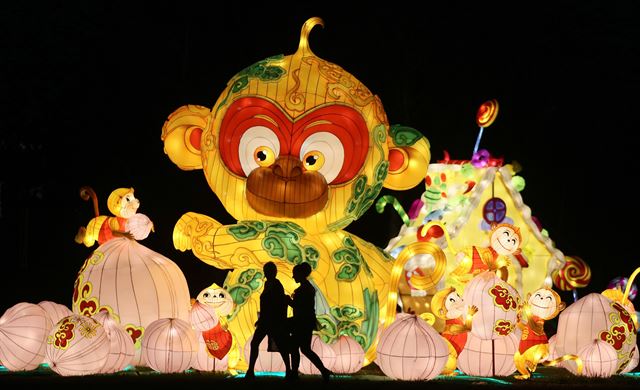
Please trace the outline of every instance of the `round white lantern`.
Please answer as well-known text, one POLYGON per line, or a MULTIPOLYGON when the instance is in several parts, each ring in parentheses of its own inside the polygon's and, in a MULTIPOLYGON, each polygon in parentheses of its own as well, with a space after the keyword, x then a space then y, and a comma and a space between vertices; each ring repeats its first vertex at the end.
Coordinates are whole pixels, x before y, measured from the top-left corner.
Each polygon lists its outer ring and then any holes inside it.
POLYGON ((331 346, 335 352, 336 358, 332 371, 336 373, 346 374, 358 372, 363 366, 365 355, 365 351, 359 343, 350 337, 342 335, 331 346))
POLYGON ((135 353, 134 343, 128 333, 123 329, 107 311, 102 311, 92 317, 102 325, 106 332, 109 340, 109 355, 107 361, 100 372, 105 373, 111 373, 120 371, 127 367, 132 360, 135 353))
POLYGON ((140 352, 140 342, 146 327, 153 321, 163 318, 178 318, 189 323, 190 296, 187 282, 180 268, 171 260, 149 249, 133 240, 125 238, 114 238, 99 246, 85 262, 79 272, 75 283, 72 309, 75 314, 93 315, 102 310, 106 310, 119 316, 120 323, 131 337, 136 347, 136 353, 131 363, 135 365, 144 365, 140 352))
POLYGON ((177 318, 164 318, 152 322, 147 327, 142 342, 142 354, 145 362, 153 369, 159 372, 166 373, 175 373, 182 372, 190 367, 198 349, 198 342, 194 332, 188 322, 177 318))
POLYGON ((428 380, 434 378, 442 372, 449 356, 449 350, 446 342, 433 327, 417 316, 403 313, 397 315, 395 321, 388 327, 382 331, 377 348, 377 357, 376 361, 381 370, 389 377, 402 380, 428 380))
POLYGON ((99 373, 107 361, 110 347, 107 335, 103 327, 93 318, 74 314, 60 320, 52 329, 47 340, 46 351, 46 356, 51 369, 62 376, 70 376, 87 375, 99 373))
POLYGON ((465 346, 457 360, 457 365, 459 369, 467 375, 488 377, 497 376, 510 376, 516 369, 514 361, 514 356, 519 344, 519 338, 513 333, 493 339, 481 339, 476 335, 469 333, 465 346))
POLYGON ((49 316, 43 308, 35 304, 29 303, 18 303, 5 311, 0 320, 0 360, 7 369, 12 371, 31 370, 37 368, 39 364, 43 362, 45 355, 45 343, 52 326, 52 323, 49 316))
POLYGON ((40 301, 37 305, 43 308, 50 318, 52 322, 52 326, 58 322, 63 318, 73 314, 73 313, 67 306, 57 303, 50 301, 40 301))
MULTIPOLYGON (((259 353, 254 367, 255 371, 276 372, 285 372, 285 365, 279 352, 268 352, 268 335, 259 343, 259 353)), ((245 344, 244 349, 244 356, 247 362, 249 362, 250 358, 252 335, 245 344)))
MULTIPOLYGON (((332 370, 335 364, 336 358, 336 354, 333 348, 329 345, 323 342, 319 336, 313 334, 311 342, 311 350, 316 353, 327 369, 332 370)), ((299 370, 302 374, 321 375, 320 371, 315 366, 305 355, 301 354, 299 370)))
MULTIPOLYGON (((593 340, 602 340, 612 345, 618 357, 616 371, 622 372, 630 360, 632 351, 636 344, 636 330, 631 317, 625 308, 618 303, 607 298, 601 294, 592 293, 583 297, 561 312, 559 316, 556 338, 556 355, 561 356, 568 354, 578 354, 581 349, 593 343, 593 340)), ((572 361, 564 361, 562 366, 576 374, 576 364, 572 361)))
POLYGON ((206 331, 215 327, 218 323, 218 317, 213 307, 203 304, 196 300, 193 304, 190 311, 190 317, 191 323, 194 329, 201 332, 206 331))
POLYGON ((135 240, 142 240, 148 237, 148 236, 153 229, 153 224, 149 217, 144 214, 137 213, 127 219, 126 224, 126 228, 128 232, 132 234, 135 240))
POLYGON ((478 312, 473 316, 471 333, 482 339, 493 339, 506 336, 514 330, 517 320, 517 314, 520 303, 520 298, 518 292, 510 285, 496 276, 494 272, 489 271, 485 271, 472 279, 464 288, 463 298, 468 306, 474 305, 478 308, 478 312))
POLYGON ((613 346, 602 340, 595 340, 591 343, 586 345, 578 352, 578 356, 582 359, 583 365, 582 375, 589 377, 609 377, 616 373, 618 364, 617 354, 613 346))

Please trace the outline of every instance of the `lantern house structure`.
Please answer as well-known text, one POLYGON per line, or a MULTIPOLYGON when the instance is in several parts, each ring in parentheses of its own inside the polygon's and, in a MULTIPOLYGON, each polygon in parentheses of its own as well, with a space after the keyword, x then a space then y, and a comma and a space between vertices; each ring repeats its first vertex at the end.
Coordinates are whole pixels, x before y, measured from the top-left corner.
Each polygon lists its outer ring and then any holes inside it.
MULTIPOLYGON (((503 165, 501 160, 491 160, 493 165, 475 167, 469 161, 446 160, 430 164, 425 179, 425 190, 420 199, 415 201, 398 235, 390 240, 385 250, 396 258, 411 244, 422 241, 436 242, 446 254, 446 269, 438 283, 428 291, 422 291, 408 282, 412 274, 433 274, 433 261, 422 262, 423 266, 406 267, 405 272, 408 279, 404 281, 410 290, 404 291, 404 297, 412 296, 414 300, 422 296, 425 302, 429 302, 432 295, 445 286, 452 286, 463 293, 466 281, 462 281, 452 273, 458 266, 457 252, 473 246, 488 246, 492 224, 508 223, 519 228, 521 239, 520 253, 516 256, 510 256, 508 270, 508 283, 516 288, 520 296, 545 285, 551 286, 552 274, 563 276, 562 270, 566 262, 565 257, 534 218, 530 209, 524 202, 520 193, 524 184, 523 178, 516 176, 512 164, 503 165), (442 226, 446 226, 446 232, 442 231, 442 226)), ((585 274, 589 271, 587 266, 585 270, 572 270, 571 275, 575 277, 575 271, 585 274)), ((421 263, 406 261, 407 265, 421 263)), ((429 311, 428 305, 422 305, 429 311)))

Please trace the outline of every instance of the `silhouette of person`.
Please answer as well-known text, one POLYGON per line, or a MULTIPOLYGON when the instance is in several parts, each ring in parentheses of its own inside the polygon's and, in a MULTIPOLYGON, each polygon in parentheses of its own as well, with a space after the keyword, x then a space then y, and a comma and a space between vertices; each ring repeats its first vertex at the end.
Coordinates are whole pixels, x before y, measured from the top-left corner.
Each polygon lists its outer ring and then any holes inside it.
POLYGON ((269 345, 273 346, 274 343, 285 364, 287 375, 290 375, 291 369, 288 344, 288 334, 285 324, 287 320, 287 305, 289 298, 284 292, 284 288, 280 281, 276 278, 277 270, 275 263, 269 262, 263 266, 264 275, 266 279, 263 290, 260 296, 260 309, 259 316, 250 346, 250 356, 248 368, 244 377, 250 379, 255 377, 254 371, 255 365, 259 352, 259 345, 266 335, 269 337, 269 345))
POLYGON ((317 322, 315 312, 315 289, 311 283, 307 279, 311 272, 311 266, 307 263, 301 263, 293 267, 293 279, 301 285, 294 292, 291 299, 289 300, 289 304, 293 309, 293 316, 290 322, 291 326, 291 379, 297 379, 301 352, 311 361, 322 374, 323 380, 327 381, 332 374, 330 370, 325 367, 322 361, 319 357, 311 348, 311 340, 313 331, 317 329, 317 322))

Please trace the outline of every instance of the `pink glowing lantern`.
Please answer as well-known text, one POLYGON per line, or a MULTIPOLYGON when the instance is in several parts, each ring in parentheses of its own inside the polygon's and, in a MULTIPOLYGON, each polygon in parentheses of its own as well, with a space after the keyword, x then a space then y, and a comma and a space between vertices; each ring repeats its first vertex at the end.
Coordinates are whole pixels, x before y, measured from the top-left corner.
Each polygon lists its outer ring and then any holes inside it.
POLYGON ((62 376, 72 376, 89 375, 99 373, 106 363, 109 356, 110 346, 106 331, 94 318, 73 314, 60 320, 52 329, 47 340, 46 349, 46 356, 51 369, 62 376))
POLYGON ((154 230, 154 226, 151 220, 144 214, 137 213, 127 219, 126 225, 127 229, 133 236, 135 240, 142 240, 148 237, 149 233, 154 230))
MULTIPOLYGON (((313 334, 311 342, 311 348, 320 358, 327 369, 332 370, 335 364, 336 358, 336 354, 332 347, 321 340, 319 336, 313 334)), ((320 375, 320 372, 307 357, 301 354, 300 364, 299 369, 301 373, 312 375, 320 375)))
POLYGON ((196 355, 198 348, 198 342, 195 334, 188 322, 177 318, 165 318, 154 321, 148 325, 142 340, 142 354, 144 360, 153 370, 164 373, 175 373, 182 372, 189 368, 196 355))
MULTIPOLYGON (((578 300, 560 313, 556 336, 556 352, 559 357, 568 354, 578 354, 586 346, 592 344, 594 339, 601 340, 610 344, 617 353, 617 364, 616 371, 621 372, 625 369, 631 359, 631 355, 636 343, 636 328, 630 315, 624 307, 601 294, 591 293, 578 300)), ((577 365, 572 361, 566 361, 562 365, 575 374, 577 365)))
POLYGON ((103 326, 109 340, 109 355, 107 361, 100 372, 103 373, 112 373, 120 371, 127 367, 133 359, 135 352, 133 341, 127 332, 117 323, 115 318, 106 311, 102 311, 91 317, 103 326))
POLYGON ((194 329, 201 332, 206 331, 215 327, 218 323, 218 317, 216 313, 214 308, 208 305, 203 304, 196 300, 193 304, 190 311, 190 317, 191 323, 194 329))
MULTIPOLYGON (((268 346, 268 337, 265 337, 259 345, 259 354, 255 366, 255 371, 276 372, 285 372, 285 365, 279 352, 270 352, 267 350, 268 346)), ((252 335, 247 341, 244 347, 244 355, 247 362, 249 361, 251 347, 252 335)))
POLYGON ((37 368, 39 364, 43 362, 45 355, 45 343, 52 326, 49 316, 43 308, 35 304, 29 303, 18 303, 5 311, 0 320, 0 360, 7 369, 12 371, 31 370, 37 368))
POLYGON ((74 313, 91 316, 102 310, 106 310, 118 316, 120 323, 131 337, 137 349, 131 364, 144 365, 141 355, 140 342, 146 327, 152 322, 161 318, 178 318, 189 323, 190 295, 186 280, 180 268, 171 260, 149 249, 133 240, 125 238, 113 238, 97 248, 85 262, 79 272, 74 287, 72 309, 74 313))
POLYGON ((488 340, 506 336, 514 331, 517 320, 517 312, 520 305, 520 297, 516 290, 510 285, 496 276, 495 272, 485 271, 472 279, 464 288, 463 299, 469 306, 473 305, 477 307, 478 311, 473 318, 471 333, 481 339, 488 340))
POLYGON ((52 326, 58 322, 63 318, 73 314, 73 313, 67 306, 57 303, 50 301, 40 301, 37 305, 43 308, 50 318, 52 322, 52 326))
POLYGON ((360 344, 352 338, 343 335, 338 338, 336 342, 331 345, 336 355, 336 359, 332 371, 336 373, 346 374, 358 372, 363 367, 365 355, 364 350, 360 344))
POLYGON ((556 335, 552 335, 548 340, 548 344, 549 352, 548 356, 546 360, 550 361, 559 357, 556 352, 556 335))
POLYGON ((198 350, 194 359, 192 362, 192 367, 197 370, 202 371, 212 372, 217 371, 226 371, 228 368, 228 355, 225 355, 222 359, 218 359, 211 355, 208 351, 205 341, 200 332, 196 332, 198 341, 198 350))
POLYGON ((427 380, 432 379, 441 373, 449 356, 448 345, 436 330, 418 316, 402 313, 397 315, 396 320, 388 327, 382 331, 377 348, 377 364, 386 375, 392 378, 402 380, 427 380))
POLYGON ((635 346, 635 347, 630 354, 631 354, 630 361, 623 370, 622 373, 626 373, 630 372, 636 368, 638 366, 640 354, 639 353, 638 345, 635 346))
POLYGON ((502 336, 492 339, 482 339, 472 333, 469 334, 464 348, 460 354, 457 361, 458 368, 467 375, 488 377, 497 376, 510 376, 516 369, 514 361, 514 356, 519 344, 519 338, 512 332, 506 336, 502 336))
POLYGON ((612 345, 602 340, 595 340, 586 345, 578 352, 578 356, 582 359, 584 365, 582 375, 589 377, 602 377, 606 378, 615 374, 618 366, 618 359, 616 350, 614 349, 612 345))

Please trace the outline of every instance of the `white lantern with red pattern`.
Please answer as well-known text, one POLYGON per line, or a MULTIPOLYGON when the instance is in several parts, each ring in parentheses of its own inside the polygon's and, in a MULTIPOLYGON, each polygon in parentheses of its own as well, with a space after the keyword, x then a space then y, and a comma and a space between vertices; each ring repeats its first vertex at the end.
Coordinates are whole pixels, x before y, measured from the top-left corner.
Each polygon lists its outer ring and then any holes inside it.
POLYGON ((481 339, 488 340, 506 336, 510 333, 514 331, 517 320, 517 316, 520 303, 520 297, 517 291, 510 285, 496 276, 494 272, 486 271, 475 277, 465 286, 463 296, 464 301, 470 306, 476 306, 479 310, 473 317, 471 333, 481 339))
MULTIPOLYGON (((592 344, 594 340, 601 340, 610 344, 617 353, 617 372, 622 372, 630 362, 632 353, 636 343, 636 329, 632 319, 627 310, 621 305, 600 294, 592 293, 583 297, 561 312, 559 316, 556 338, 556 352, 559 357, 568 354, 578 354, 586 346, 592 344)), ((564 361, 562 366, 576 374, 576 364, 572 361, 564 361)))
POLYGON ((109 340, 103 327, 94 318, 73 314, 60 320, 52 329, 47 340, 46 354, 51 370, 63 376, 74 376, 95 374, 100 372, 108 359, 110 348, 109 340))

